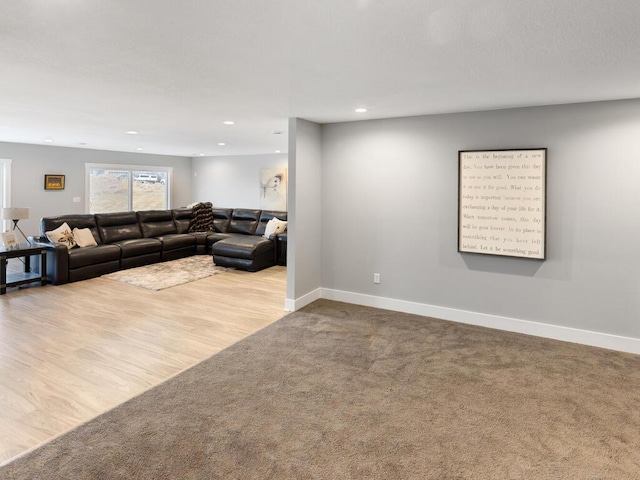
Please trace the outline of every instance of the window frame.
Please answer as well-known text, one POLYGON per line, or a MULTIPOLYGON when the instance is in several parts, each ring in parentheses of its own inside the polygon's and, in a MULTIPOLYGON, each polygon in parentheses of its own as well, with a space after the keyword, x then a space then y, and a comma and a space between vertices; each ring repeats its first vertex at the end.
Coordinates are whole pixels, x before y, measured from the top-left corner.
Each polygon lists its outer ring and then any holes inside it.
POLYGON ((173 167, 167 166, 128 164, 94 163, 85 163, 85 213, 90 213, 90 189, 91 185, 90 178, 91 170, 95 169, 125 171, 129 173, 128 193, 127 204, 128 206, 126 211, 133 211, 133 194, 134 172, 146 172, 151 173, 160 172, 166 174, 165 197, 166 209, 172 209, 171 196, 171 191, 173 171, 173 167))
MULTIPOLYGON (((2 196, 0 203, 0 208, 8 207, 12 207, 11 184, 11 175, 12 159, 0 159, 0 181, 2 184, 0 187, 0 193, 2 196)), ((10 219, 3 219, 2 224, 2 232, 10 230, 12 224, 10 219)))

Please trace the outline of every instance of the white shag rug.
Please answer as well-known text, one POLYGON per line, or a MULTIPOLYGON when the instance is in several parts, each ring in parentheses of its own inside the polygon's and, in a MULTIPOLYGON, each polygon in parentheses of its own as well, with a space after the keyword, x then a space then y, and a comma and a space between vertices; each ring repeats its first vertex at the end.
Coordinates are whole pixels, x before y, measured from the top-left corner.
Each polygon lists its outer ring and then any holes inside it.
POLYGON ((231 269, 217 266, 213 262, 212 255, 195 255, 190 257, 128 269, 104 275, 101 277, 109 279, 156 291, 187 283, 221 273, 231 269))

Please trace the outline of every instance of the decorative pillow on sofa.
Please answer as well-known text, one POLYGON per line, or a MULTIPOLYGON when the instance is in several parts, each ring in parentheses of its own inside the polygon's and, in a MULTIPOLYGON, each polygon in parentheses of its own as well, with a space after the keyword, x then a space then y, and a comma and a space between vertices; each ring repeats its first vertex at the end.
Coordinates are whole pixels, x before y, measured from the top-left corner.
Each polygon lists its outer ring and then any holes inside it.
POLYGON ((287 227, 287 222, 274 217, 268 221, 265 230, 263 237, 269 239, 273 235, 280 234, 285 232, 287 227))
POLYGON ((51 231, 44 232, 45 234, 52 243, 66 246, 69 250, 76 246, 76 242, 72 231, 68 224, 65 221, 61 226, 51 231))
POLYGON ((83 247, 96 246, 97 244, 95 239, 89 228, 80 229, 74 228, 72 232, 74 239, 79 247, 83 247))

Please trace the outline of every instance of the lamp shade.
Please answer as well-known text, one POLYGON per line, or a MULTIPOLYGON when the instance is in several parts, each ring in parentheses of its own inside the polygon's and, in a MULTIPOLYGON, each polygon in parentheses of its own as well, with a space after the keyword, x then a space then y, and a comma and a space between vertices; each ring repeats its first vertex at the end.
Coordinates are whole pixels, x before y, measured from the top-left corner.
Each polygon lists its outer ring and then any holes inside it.
POLYGON ((2 218, 6 220, 12 220, 29 219, 29 208, 2 208, 2 218))

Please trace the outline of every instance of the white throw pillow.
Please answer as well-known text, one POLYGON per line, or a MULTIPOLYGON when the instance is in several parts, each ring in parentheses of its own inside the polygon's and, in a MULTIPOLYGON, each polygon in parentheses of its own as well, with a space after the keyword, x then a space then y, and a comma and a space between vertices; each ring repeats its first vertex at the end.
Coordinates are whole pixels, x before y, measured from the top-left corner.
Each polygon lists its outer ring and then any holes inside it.
POLYGON ((76 246, 76 242, 72 231, 68 224, 65 221, 61 226, 51 231, 44 232, 45 234, 52 243, 66 246, 69 250, 76 246))
POLYGON ((287 221, 285 221, 275 218, 277 225, 276 234, 280 234, 286 232, 287 228, 287 221))
POLYGON ((279 219, 274 217, 268 221, 265 230, 263 237, 269 239, 273 235, 280 234, 285 232, 287 227, 287 222, 279 219))
POLYGON ((96 246, 97 243, 94 237, 89 228, 80 229, 74 228, 72 233, 76 242, 79 247, 83 247, 96 246))

